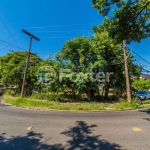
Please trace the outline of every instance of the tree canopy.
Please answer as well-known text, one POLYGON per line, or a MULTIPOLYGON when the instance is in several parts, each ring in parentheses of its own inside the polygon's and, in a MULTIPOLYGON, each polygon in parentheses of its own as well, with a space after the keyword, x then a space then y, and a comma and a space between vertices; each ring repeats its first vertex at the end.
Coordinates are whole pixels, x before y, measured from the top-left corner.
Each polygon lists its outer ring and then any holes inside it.
POLYGON ((138 91, 139 90, 149 90, 150 88, 150 80, 141 79, 138 79, 134 80, 132 84, 134 89, 138 91))
MULTIPOLYGON (((19 91, 21 89, 23 77, 25 65, 27 54, 26 52, 18 52, 20 51, 16 52, 9 53, 5 56, 0 57, 0 70, 2 78, 2 81, 5 86, 18 86, 19 91)), ((32 52, 30 55, 30 60, 28 68, 26 83, 27 83, 27 87, 31 87, 35 85, 36 85, 37 81, 37 71, 41 63, 41 59, 34 54, 32 52)))
POLYGON ((106 30, 110 32, 110 37, 111 35, 114 39, 115 37, 117 41, 120 42, 123 40, 127 40, 129 42, 134 41, 138 41, 138 42, 142 39, 148 37, 150 34, 150 24, 149 20, 150 16, 150 1, 144 0, 126 0, 128 1, 120 0, 92 0, 93 6, 93 7, 98 9, 98 12, 104 16, 107 16, 101 26, 105 26, 106 30), (112 10, 114 11, 109 11, 112 10))

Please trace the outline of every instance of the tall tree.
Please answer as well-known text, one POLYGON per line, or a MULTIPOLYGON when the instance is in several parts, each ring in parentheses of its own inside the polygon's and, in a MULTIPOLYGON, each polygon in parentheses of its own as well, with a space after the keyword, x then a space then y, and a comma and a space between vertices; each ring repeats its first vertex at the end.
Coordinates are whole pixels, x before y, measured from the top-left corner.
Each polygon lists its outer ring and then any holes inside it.
POLYGON ((150 0, 126 0, 128 1, 120 0, 92 0, 93 7, 98 9, 98 12, 104 16, 108 16, 110 18, 105 18, 103 26, 104 26, 108 29, 107 30, 109 29, 110 35, 118 40, 118 42, 122 42, 122 40, 127 40, 128 42, 135 41, 139 41, 144 38, 148 37, 150 34, 150 20, 149 22, 150 14, 150 0))
POLYGON ((78 37, 73 40, 70 40, 66 42, 61 50, 59 55, 57 55, 57 59, 62 65, 64 69, 72 69, 70 70, 72 71, 67 74, 66 75, 67 78, 63 79, 65 86, 63 87, 67 87, 71 89, 74 96, 74 100, 76 97, 76 93, 79 93, 79 96, 82 92, 87 93, 87 94, 90 100, 91 100, 94 95, 93 94, 93 90, 96 90, 98 87, 96 83, 90 82, 91 66, 92 63, 94 63, 96 56, 93 50, 93 46, 91 40, 85 37, 78 37), (79 77, 79 81, 75 79, 79 77))
MULTIPOLYGON (((19 51, 17 52, 9 53, 5 56, 0 57, 0 69, 2 77, 2 83, 6 86, 12 85, 13 86, 18 86, 18 88, 19 92, 21 89, 23 77, 24 70, 26 59, 27 53, 25 52, 19 52, 19 51)), ((28 67, 29 67, 27 75, 26 83, 27 81, 26 89, 35 85, 36 85, 37 81, 37 71, 40 65, 42 60, 35 54, 31 53, 29 65, 28 67)))

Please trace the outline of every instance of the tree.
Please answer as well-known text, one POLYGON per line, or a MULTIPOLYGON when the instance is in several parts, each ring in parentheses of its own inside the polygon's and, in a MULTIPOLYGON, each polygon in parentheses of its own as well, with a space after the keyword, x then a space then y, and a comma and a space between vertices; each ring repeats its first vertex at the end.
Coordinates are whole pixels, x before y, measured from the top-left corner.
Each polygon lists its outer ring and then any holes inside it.
POLYGON ((60 51, 60 54, 56 56, 57 59, 64 69, 70 69, 71 72, 67 73, 65 78, 63 80, 62 85, 63 89, 67 89, 67 88, 71 89, 74 101, 77 98, 76 95, 77 92, 80 96, 83 92, 87 94, 90 100, 94 97, 93 93, 93 89, 94 90, 98 88, 98 85, 95 83, 90 82, 89 79, 91 68, 91 64, 94 63, 96 57, 94 52, 92 49, 92 44, 91 40, 85 37, 78 37, 73 40, 70 40, 65 43, 63 47, 60 51), (80 79, 76 81, 75 81, 77 77, 81 78, 80 79), (74 81, 69 80, 71 79, 74 80, 74 81))
MULTIPOLYGON (((122 0, 92 0, 93 4, 93 7, 98 8, 99 12, 100 13, 104 16, 112 16, 109 18, 105 18, 99 30, 108 31, 111 38, 112 37, 116 42, 121 44, 123 40, 124 56, 125 65, 126 81, 126 86, 127 90, 128 102, 131 103, 131 94, 129 84, 128 67, 126 59, 126 51, 125 40, 129 43, 133 41, 135 41, 139 42, 144 38, 148 37, 150 34, 150 24, 149 20, 150 16, 150 0, 130 0, 126 1, 122 0), (111 8, 114 8, 113 12, 109 12, 111 8)), ((95 30, 97 30, 96 27, 95 30)))
POLYGON ((92 0, 93 7, 98 9, 99 13, 103 15, 104 16, 113 16, 109 18, 105 18, 104 21, 103 26, 105 26, 110 33, 110 37, 111 36, 117 40, 118 42, 122 42, 122 40, 126 40, 129 42, 134 41, 138 41, 138 42, 142 39, 148 37, 150 34, 150 24, 149 20, 150 16, 150 0, 126 0, 128 1, 120 0, 92 0), (110 9, 114 9, 113 10, 111 13, 110 9))
POLYGON ((132 85, 135 90, 149 90, 150 88, 150 80, 141 79, 137 79, 133 81, 132 85))
POLYGON ((123 73, 123 69, 122 65, 123 63, 122 59, 123 55, 123 52, 121 48, 120 44, 116 44, 116 42, 110 37, 109 36, 109 32, 105 31, 103 32, 96 32, 92 39, 93 39, 94 48, 95 56, 97 56, 97 58, 92 66, 94 67, 92 68, 97 68, 97 71, 101 71, 105 73, 113 73, 113 75, 111 75, 109 81, 105 81, 104 86, 105 84, 105 100, 108 100, 108 95, 110 86, 115 86, 119 80, 120 83, 123 82, 124 77, 123 73))
MULTIPOLYGON (((25 52, 19 52, 19 51, 17 52, 9 53, 5 56, 0 57, 0 69, 2 77, 2 82, 6 87, 11 85, 13 86, 17 86, 18 88, 18 93, 21 89, 22 83, 24 71, 25 64, 26 58, 27 53, 25 52)), ((33 53, 31 53, 30 57, 29 68, 27 73, 27 77, 26 81, 27 85, 26 86, 26 90, 30 87, 34 88, 33 87, 37 84, 38 84, 37 79, 37 71, 40 65, 42 60, 37 56, 33 53)))

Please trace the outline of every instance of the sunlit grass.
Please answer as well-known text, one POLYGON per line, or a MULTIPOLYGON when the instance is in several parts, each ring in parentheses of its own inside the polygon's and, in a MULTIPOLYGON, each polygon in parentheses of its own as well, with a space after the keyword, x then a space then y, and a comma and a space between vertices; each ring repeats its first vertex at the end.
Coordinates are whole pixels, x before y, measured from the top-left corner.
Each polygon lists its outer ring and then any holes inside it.
POLYGON ((94 111, 111 110, 119 110, 134 109, 143 107, 144 108, 149 108, 150 106, 150 100, 148 100, 144 101, 142 105, 137 104, 139 103, 134 102, 131 104, 130 104, 127 102, 126 101, 114 103, 113 104, 107 103, 92 102, 78 103, 64 103, 49 101, 42 101, 30 99, 25 98, 21 99, 22 98, 5 97, 5 102, 6 102, 19 107, 34 108, 38 109, 61 110, 84 111, 94 111))

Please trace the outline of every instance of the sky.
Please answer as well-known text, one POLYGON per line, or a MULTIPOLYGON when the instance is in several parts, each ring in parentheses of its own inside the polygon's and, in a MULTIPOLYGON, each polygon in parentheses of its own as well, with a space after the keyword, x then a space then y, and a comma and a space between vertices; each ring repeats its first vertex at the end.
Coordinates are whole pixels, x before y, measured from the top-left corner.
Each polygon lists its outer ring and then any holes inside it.
MULTIPOLYGON (((67 40, 73 39, 78 36, 85 36, 89 37, 94 33, 92 29, 93 26, 96 25, 98 26, 103 20, 103 16, 99 15, 97 9, 92 8, 92 0, 0 0, 0 56, 5 55, 11 51, 16 51, 18 50, 23 51, 27 51, 29 44, 29 36, 28 36, 22 32, 22 28, 33 34, 41 40, 39 41, 33 40, 32 45, 31 51, 35 53, 43 59, 46 59, 49 52, 52 59, 55 53, 59 52, 67 40)), ((150 38, 145 39, 147 40, 142 40, 142 42, 137 44, 133 43, 129 46, 138 56, 136 54, 137 63, 145 66, 145 69, 150 71, 150 38)))

